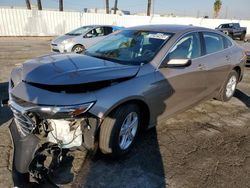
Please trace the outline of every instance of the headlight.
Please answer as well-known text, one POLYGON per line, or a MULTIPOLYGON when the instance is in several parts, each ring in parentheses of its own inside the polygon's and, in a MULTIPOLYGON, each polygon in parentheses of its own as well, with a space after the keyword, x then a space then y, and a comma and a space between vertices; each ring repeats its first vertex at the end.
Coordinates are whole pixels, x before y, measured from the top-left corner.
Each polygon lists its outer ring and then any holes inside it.
POLYGON ((64 45, 72 42, 72 39, 67 39, 63 41, 62 44, 64 44, 64 45))
POLYGON ((44 113, 49 114, 53 116, 60 117, 75 117, 85 113, 86 112, 93 106, 95 102, 89 102, 91 103, 86 103, 77 105, 67 106, 59 106, 51 107, 45 106, 47 107, 41 107, 40 110, 44 113))
POLYGON ((22 68, 20 67, 16 67, 12 70, 11 74, 10 83, 12 87, 10 88, 12 88, 17 85, 22 81, 22 68))

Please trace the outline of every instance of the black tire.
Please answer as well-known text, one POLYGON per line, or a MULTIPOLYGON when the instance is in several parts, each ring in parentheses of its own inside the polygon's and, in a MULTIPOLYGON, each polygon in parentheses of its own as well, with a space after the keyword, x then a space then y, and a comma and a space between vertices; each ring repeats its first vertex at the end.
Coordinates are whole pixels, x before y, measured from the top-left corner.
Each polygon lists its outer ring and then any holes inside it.
POLYGON ((84 46, 79 44, 76 45, 72 48, 72 52, 76 53, 80 53, 79 54, 84 52, 86 50, 84 46))
POLYGON ((220 92, 218 96, 219 97, 216 97, 217 100, 225 102, 230 100, 233 96, 235 92, 237 85, 239 76, 237 72, 234 70, 232 70, 229 75, 220 92), (229 97, 226 93, 227 91, 227 87, 228 83, 232 77, 235 77, 236 79, 236 85, 234 90, 230 96, 229 97))
POLYGON ((234 37, 232 33, 229 33, 228 36, 233 39, 234 39, 234 37))
POLYGON ((243 33, 242 35, 241 33, 240 40, 243 41, 245 40, 245 35, 247 35, 243 33))
POLYGON ((111 155, 113 157, 118 157, 126 153, 130 150, 134 143, 137 137, 139 131, 141 120, 141 114, 140 110, 138 106, 134 104, 127 104, 117 108, 117 109, 112 112, 109 116, 105 118, 100 128, 99 143, 99 147, 102 153, 105 154, 111 155), (125 149, 121 149, 120 142, 120 131, 123 124, 126 118, 130 113, 134 113, 134 111, 137 115, 138 119, 138 125, 137 130, 131 144, 125 149))

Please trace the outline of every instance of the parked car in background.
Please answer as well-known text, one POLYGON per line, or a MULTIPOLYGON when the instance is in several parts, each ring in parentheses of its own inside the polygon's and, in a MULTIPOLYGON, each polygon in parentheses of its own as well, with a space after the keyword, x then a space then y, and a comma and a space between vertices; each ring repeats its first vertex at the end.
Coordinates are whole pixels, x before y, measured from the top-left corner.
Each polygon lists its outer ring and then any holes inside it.
POLYGON ((215 29, 220 31, 224 33, 230 37, 234 39, 235 38, 240 38, 240 40, 245 40, 245 37, 247 32, 247 28, 245 27, 240 27, 240 24, 238 23, 225 23, 220 25, 216 28, 215 29))
MULTIPOLYGON (((53 162, 63 162, 62 150, 72 150, 84 146, 88 149, 94 151, 99 148, 105 155, 120 156, 128 152, 136 140, 139 130, 150 128, 156 125, 161 121, 193 106, 205 100, 215 98, 221 101, 229 101, 233 96, 238 82, 242 80, 246 56, 242 48, 227 36, 220 32, 205 28, 189 26, 165 25, 147 25, 127 28, 108 36, 85 51, 85 55, 79 54, 54 54, 40 57, 26 62, 22 66, 13 69, 10 77, 9 90, 9 104, 14 114, 14 122, 9 126, 14 146, 13 173, 18 174, 14 178, 21 177, 23 181, 29 178, 23 178, 31 173, 36 179, 53 170, 46 170, 44 162, 48 156, 54 158, 53 162)), ((50 167, 57 168, 57 164, 50 167)))
POLYGON ((70 52, 81 53, 89 47, 101 40, 106 36, 115 31, 122 29, 122 27, 105 25, 90 25, 88 26, 84 26, 76 29, 70 32, 56 38, 51 42, 51 48, 53 52, 58 52, 63 53, 70 52))

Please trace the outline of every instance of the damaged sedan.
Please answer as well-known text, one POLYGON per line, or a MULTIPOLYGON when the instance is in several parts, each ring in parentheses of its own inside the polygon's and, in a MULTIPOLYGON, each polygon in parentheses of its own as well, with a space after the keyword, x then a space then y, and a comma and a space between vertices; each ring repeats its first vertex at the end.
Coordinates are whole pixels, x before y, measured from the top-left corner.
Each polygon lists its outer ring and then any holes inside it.
POLYGON ((19 176, 32 176, 39 180, 51 171, 44 164, 47 156, 51 155, 59 165, 63 158, 63 150, 68 149, 73 150, 83 147, 93 151, 99 148, 102 153, 115 157, 120 156, 128 152, 136 141, 139 131, 155 126, 158 122, 205 100, 215 98, 222 101, 228 101, 234 94, 237 84, 242 79, 246 57, 243 49, 227 36, 217 31, 199 27, 170 25, 147 25, 128 28, 110 35, 103 40, 91 47, 83 54, 64 54, 48 55, 27 61, 20 67, 16 67, 11 74, 9 84, 9 105, 14 115, 14 121, 10 126, 14 147, 13 172, 19 176))

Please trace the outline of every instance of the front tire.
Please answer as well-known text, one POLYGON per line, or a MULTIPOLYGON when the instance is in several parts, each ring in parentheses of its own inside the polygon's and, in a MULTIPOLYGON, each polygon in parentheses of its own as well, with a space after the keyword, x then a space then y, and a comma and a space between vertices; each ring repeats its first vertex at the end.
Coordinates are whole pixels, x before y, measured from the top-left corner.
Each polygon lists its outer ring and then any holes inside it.
POLYGON ((79 45, 75 45, 72 49, 72 52, 76 53, 80 53, 79 54, 84 52, 85 51, 85 47, 83 45, 77 44, 79 45))
POLYGON ((127 105, 120 106, 107 117, 104 120, 100 128, 99 142, 99 146, 102 153, 112 155, 110 156, 116 157, 120 156, 126 153, 130 150, 134 143, 137 137, 141 121, 141 115, 140 110, 138 106, 133 104, 125 104, 127 105))
POLYGON ((219 95, 216 99, 222 101, 224 101, 225 102, 230 100, 233 96, 235 92, 238 82, 239 75, 238 74, 235 70, 232 70, 227 79, 227 80, 223 86, 221 91, 219 95))

